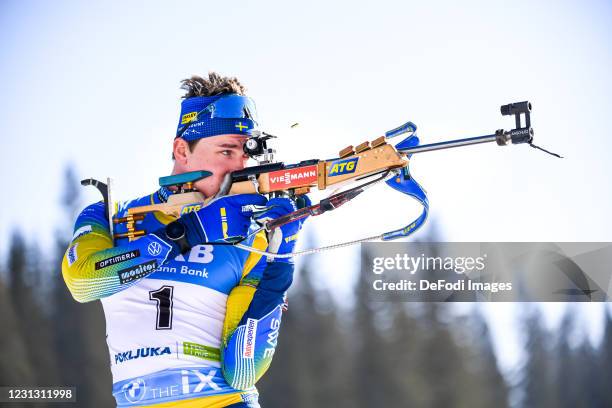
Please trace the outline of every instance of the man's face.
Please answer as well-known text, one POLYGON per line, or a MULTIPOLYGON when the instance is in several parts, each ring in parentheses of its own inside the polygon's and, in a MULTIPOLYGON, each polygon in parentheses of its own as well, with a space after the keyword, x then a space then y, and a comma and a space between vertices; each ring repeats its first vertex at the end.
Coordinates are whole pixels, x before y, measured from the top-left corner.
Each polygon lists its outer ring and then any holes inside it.
POLYGON ((187 147, 183 153, 179 153, 177 158, 177 146, 175 141, 175 155, 177 162, 181 167, 180 172, 186 172, 202 170, 212 171, 213 175, 203 179, 195 183, 195 188, 207 197, 211 197, 218 192, 224 177, 227 173, 245 168, 248 157, 243 150, 243 146, 246 140, 244 135, 227 134, 200 139, 191 153, 187 147))

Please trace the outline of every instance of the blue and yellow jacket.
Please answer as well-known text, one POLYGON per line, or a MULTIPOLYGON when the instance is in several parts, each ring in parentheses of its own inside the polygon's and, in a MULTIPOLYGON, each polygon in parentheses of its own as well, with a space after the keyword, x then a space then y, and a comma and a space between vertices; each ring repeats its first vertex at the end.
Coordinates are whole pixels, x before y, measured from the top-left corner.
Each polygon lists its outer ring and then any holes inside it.
MULTIPOLYGON (((84 209, 77 219, 71 243, 64 256, 62 270, 64 279, 74 298, 81 303, 100 299, 104 307, 107 337, 113 381, 113 393, 119 407, 149 406, 160 407, 222 407, 237 403, 250 407, 258 407, 258 394, 254 385, 270 365, 276 346, 284 297, 284 293, 275 289, 274 282, 281 276, 291 275, 293 266, 287 263, 267 263, 265 257, 230 246, 200 245, 181 255, 159 233, 173 218, 158 212, 148 214, 136 224, 136 229, 146 231, 145 235, 133 241, 111 238, 103 203, 99 202, 84 209)), ((164 202, 170 192, 164 188, 153 194, 117 205, 115 217, 126 217, 128 208, 164 202)), ((258 249, 267 249, 267 241, 263 231, 250 238, 248 245, 258 249)), ((116 233, 126 232, 125 226, 117 225, 116 233)))

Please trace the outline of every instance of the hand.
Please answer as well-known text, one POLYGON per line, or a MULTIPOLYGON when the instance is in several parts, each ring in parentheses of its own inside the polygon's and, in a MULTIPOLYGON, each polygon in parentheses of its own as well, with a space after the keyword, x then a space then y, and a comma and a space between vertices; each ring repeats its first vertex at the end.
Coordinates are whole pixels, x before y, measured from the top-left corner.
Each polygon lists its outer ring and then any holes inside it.
MULTIPOLYGON (((284 225, 271 231, 268 236, 268 252, 280 254, 287 254, 293 252, 297 241, 298 234, 307 217, 284 225)), ((299 209, 293 199, 283 197, 270 199, 266 206, 268 210, 256 216, 256 221, 263 222, 281 217, 299 209)), ((292 258, 276 258, 276 262, 292 262, 292 258)), ((305 206, 310 206, 311 202, 307 195, 303 195, 305 202, 305 206)))
POLYGON ((250 225, 252 216, 257 207, 265 205, 267 200, 264 196, 256 194, 242 194, 222 197, 212 201, 206 206, 197 211, 183 215, 179 220, 186 228, 186 237, 188 242, 191 247, 207 242, 228 241, 246 236, 250 225))

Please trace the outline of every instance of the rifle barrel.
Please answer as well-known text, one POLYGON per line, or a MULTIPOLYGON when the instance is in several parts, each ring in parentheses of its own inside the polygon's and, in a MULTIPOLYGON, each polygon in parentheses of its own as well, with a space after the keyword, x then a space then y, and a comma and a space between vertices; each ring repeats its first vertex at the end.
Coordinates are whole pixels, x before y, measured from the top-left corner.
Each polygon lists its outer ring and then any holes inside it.
POLYGON ((463 146, 485 143, 492 142, 496 142, 496 134, 488 135, 469 138, 459 139, 429 144, 421 145, 419 146, 401 149, 398 149, 398 151, 403 153, 410 154, 452 148, 463 146))

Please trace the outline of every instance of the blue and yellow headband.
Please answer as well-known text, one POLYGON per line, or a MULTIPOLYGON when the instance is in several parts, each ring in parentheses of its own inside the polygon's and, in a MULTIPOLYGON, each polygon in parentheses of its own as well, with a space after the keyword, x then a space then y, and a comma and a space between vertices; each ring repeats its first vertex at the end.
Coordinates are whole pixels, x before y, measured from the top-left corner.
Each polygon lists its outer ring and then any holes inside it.
POLYGON ((245 96, 234 94, 222 94, 223 95, 193 97, 185 99, 181 105, 181 112, 176 137, 181 137, 187 141, 192 141, 202 138, 225 134, 238 134, 250 136, 253 130, 258 126, 256 110, 253 100, 245 96))

